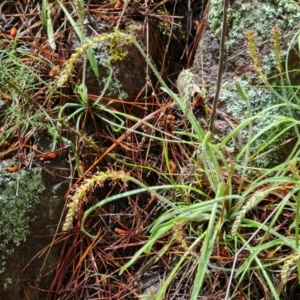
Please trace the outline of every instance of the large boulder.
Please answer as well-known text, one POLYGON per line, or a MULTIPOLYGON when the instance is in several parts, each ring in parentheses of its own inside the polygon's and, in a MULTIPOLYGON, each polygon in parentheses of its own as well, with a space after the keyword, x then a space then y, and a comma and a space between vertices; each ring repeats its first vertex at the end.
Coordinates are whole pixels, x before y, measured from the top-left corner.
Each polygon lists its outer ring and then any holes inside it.
MULTIPOLYGON (((300 13, 295 4, 287 1, 233 1, 228 10, 228 31, 226 43, 226 59, 222 77, 222 89, 220 95, 219 109, 230 117, 236 120, 236 125, 249 117, 247 105, 237 90, 235 81, 239 80, 248 97, 252 116, 264 109, 283 102, 283 99, 275 95, 273 91, 261 81, 254 67, 248 51, 245 34, 249 30, 254 31, 255 43, 263 73, 268 77, 269 84, 281 95, 285 95, 286 101, 290 100, 293 93, 293 87, 283 88, 280 79, 284 79, 284 85, 290 85, 298 81, 300 62, 296 43, 292 41, 297 31, 300 18, 300 13), (275 28, 279 29, 281 42, 280 48, 282 72, 279 72, 274 49, 274 39, 271 32, 275 28), (288 57, 288 70, 284 70, 286 57, 288 57), (290 84, 284 71, 288 71, 290 84)), ((220 47, 220 39, 222 23, 223 3, 215 0, 211 2, 207 27, 199 44, 192 69, 197 84, 204 95, 212 95, 207 99, 212 99, 216 88, 220 47)), ((251 145, 251 151, 253 155, 253 161, 260 166, 270 166, 284 160, 285 156, 281 152, 289 152, 285 150, 277 152, 280 147, 269 155, 263 155, 262 159, 254 160, 264 152, 281 144, 294 134, 293 129, 287 132, 266 148, 261 147, 284 128, 274 127, 272 132, 267 132, 256 139, 251 145)), ((275 120, 266 117, 257 119, 253 124, 253 136, 275 120)), ((287 107, 275 107, 270 110, 269 114, 281 115, 295 117, 295 114, 291 115, 287 107)), ((242 144, 247 143, 248 133, 245 129, 241 134, 242 144)), ((215 138, 222 139, 222 132, 218 131, 215 138)), ((232 142, 231 147, 240 148, 239 143, 232 142)), ((223 137, 228 131, 229 125, 224 127, 223 137)), ((216 120, 224 123, 221 115, 216 120)))

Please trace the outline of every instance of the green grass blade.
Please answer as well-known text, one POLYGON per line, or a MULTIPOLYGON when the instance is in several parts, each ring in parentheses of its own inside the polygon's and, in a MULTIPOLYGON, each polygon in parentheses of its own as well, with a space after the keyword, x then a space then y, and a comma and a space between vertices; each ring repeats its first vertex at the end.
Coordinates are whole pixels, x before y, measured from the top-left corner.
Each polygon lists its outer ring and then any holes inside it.
POLYGON ((196 275, 194 279, 193 287, 190 300, 197 300, 205 278, 207 269, 209 262, 210 257, 219 231, 219 226, 214 226, 215 224, 217 213, 217 206, 215 203, 211 212, 211 217, 209 223, 204 241, 201 252, 201 259, 198 263, 198 266, 196 275))

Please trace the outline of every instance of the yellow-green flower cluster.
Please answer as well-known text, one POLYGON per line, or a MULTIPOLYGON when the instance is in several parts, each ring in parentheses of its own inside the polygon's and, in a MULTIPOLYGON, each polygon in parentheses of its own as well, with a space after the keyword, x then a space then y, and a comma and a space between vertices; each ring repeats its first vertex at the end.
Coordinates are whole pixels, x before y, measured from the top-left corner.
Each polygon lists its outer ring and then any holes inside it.
POLYGON ((72 72, 76 63, 82 55, 92 47, 92 45, 96 44, 100 44, 104 42, 105 41, 110 40, 114 41, 116 38, 123 39, 123 42, 126 38, 128 40, 133 38, 128 35, 120 32, 114 32, 114 33, 98 35, 87 40, 79 47, 74 50, 76 51, 72 54, 70 58, 66 64, 59 77, 57 83, 57 87, 62 87, 68 79, 72 72))
POLYGON ((185 224, 182 222, 174 222, 173 231, 174 232, 173 234, 176 241, 179 242, 185 251, 188 251, 188 247, 186 242, 184 238, 184 228, 183 228, 185 224))
POLYGON ((268 81, 267 80, 267 78, 263 71, 262 67, 261 67, 258 49, 257 46, 257 42, 254 36, 255 32, 252 30, 247 30, 246 32, 246 36, 247 42, 248 52, 252 60, 254 68, 258 75, 260 79, 264 82, 268 81))
POLYGON ((267 196, 268 192, 260 190, 258 190, 250 197, 248 201, 242 208, 238 213, 238 215, 232 227, 232 231, 231 232, 233 236, 236 236, 239 228, 247 212, 249 211, 259 203, 267 196))
POLYGON ((71 228, 73 223, 73 219, 76 215, 82 201, 86 201, 86 196, 88 192, 92 190, 96 186, 103 186, 104 181, 108 179, 114 181, 121 180, 125 186, 130 177, 129 173, 127 173, 122 170, 121 171, 107 170, 107 172, 98 172, 90 178, 85 180, 82 184, 77 187, 74 194, 69 197, 69 203, 67 204, 68 210, 65 221, 63 224, 62 229, 64 232, 71 228))
POLYGON ((291 258, 285 261, 285 262, 282 268, 281 275, 281 282, 279 288, 280 292, 281 291, 283 287, 287 282, 291 274, 296 267, 300 257, 300 253, 293 253, 291 258))
POLYGON ((283 70, 281 64, 282 63, 281 58, 281 47, 280 43, 281 33, 279 26, 278 25, 274 27, 273 27, 271 31, 272 40, 274 52, 276 58, 277 68, 279 72, 282 72, 283 70))

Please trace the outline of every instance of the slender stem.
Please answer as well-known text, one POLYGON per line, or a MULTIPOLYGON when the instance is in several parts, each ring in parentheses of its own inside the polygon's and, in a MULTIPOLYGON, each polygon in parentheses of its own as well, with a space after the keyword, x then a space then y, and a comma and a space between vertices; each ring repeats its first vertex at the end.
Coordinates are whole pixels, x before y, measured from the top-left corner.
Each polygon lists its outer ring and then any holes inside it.
POLYGON ((223 17, 222 32, 221 36, 220 53, 218 70, 217 85, 215 94, 213 102, 213 106, 209 125, 209 131, 213 132, 214 128, 214 124, 219 97, 221 86, 222 77, 224 60, 225 54, 225 42, 227 30, 227 14, 229 2, 229 0, 224 0, 223 13, 223 17))

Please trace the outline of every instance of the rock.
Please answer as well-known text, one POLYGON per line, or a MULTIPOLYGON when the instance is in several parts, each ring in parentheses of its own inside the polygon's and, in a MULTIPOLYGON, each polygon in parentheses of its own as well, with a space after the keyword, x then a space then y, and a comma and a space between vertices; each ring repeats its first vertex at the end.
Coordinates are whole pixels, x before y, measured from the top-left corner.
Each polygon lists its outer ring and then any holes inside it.
POLYGON ((11 300, 25 299, 24 292, 31 299, 36 299, 41 300, 46 298, 46 293, 38 289, 48 289, 50 285, 60 252, 60 247, 56 245, 52 246, 48 256, 45 258, 48 248, 51 243, 64 206, 64 202, 63 198, 68 188, 68 183, 65 181, 61 182, 61 178, 56 178, 39 168, 35 168, 14 173, 7 173, 7 167, 15 162, 11 160, 5 160, 0 163, 1 184, 0 189, 0 203, 1 207, 0 216, 0 255, 1 259, 0 276, 0 299, 11 300), (43 250, 43 254, 33 260, 34 257, 43 250))
MULTIPOLYGON (((108 80, 108 87, 105 91, 103 96, 111 98, 132 101, 136 99, 136 97, 143 93, 146 84, 152 77, 151 72, 147 80, 146 64, 145 60, 137 48, 131 43, 125 43, 116 40, 115 42, 109 41, 100 45, 96 45, 93 47, 98 66, 100 73, 100 78, 96 78, 95 74, 90 66, 87 67, 86 78, 86 85, 88 89, 88 93, 94 95, 99 96, 102 92, 108 80)), ((134 35, 142 45, 146 45, 145 29, 143 23, 131 21, 126 27, 125 33, 134 35)), ((157 43, 151 42, 149 49, 149 54, 153 59, 157 51, 156 47, 157 43)), ((79 46, 77 37, 74 35, 72 39, 72 47, 74 48, 79 46)), ((154 39, 154 33, 151 33, 152 39, 154 39)))
MULTIPOLYGON (((281 46, 279 51, 282 59, 281 66, 285 67, 285 55, 289 55, 289 71, 300 69, 300 62, 298 52, 295 45, 289 49, 294 34, 300 20, 300 13, 296 8, 294 4, 281 1, 233 1, 228 10, 228 31, 226 45, 226 60, 222 76, 222 88, 219 99, 219 109, 229 116, 235 118, 238 122, 242 122, 252 115, 258 114, 265 109, 283 102, 282 98, 276 97, 272 91, 262 83, 256 71, 253 67, 253 62, 248 52, 245 34, 248 30, 254 30, 255 44, 263 73, 269 78, 270 85, 279 86, 276 90, 281 96, 283 92, 280 81, 274 46, 271 30, 277 27, 280 31, 281 46), (242 98, 235 85, 235 80, 239 80, 248 97, 251 111, 247 109, 246 103, 242 98)), ((216 86, 219 58, 220 38, 223 2, 213 0, 211 4, 208 20, 208 25, 199 44, 191 70, 198 85, 205 95, 214 94, 216 86)), ((278 126, 258 137, 251 145, 251 152, 259 156, 261 152, 266 151, 282 143, 288 138, 295 134, 292 129, 277 139, 275 144, 271 143, 267 145, 269 140, 280 130, 278 126), (266 144, 266 149, 261 146, 266 144)), ((277 151, 256 162, 259 166, 271 166, 285 159, 283 155, 277 151)), ((253 122, 253 136, 264 129, 274 121, 265 115, 253 122)), ((274 107, 267 113, 292 117, 287 107, 274 107)), ((298 72, 289 72, 292 82, 297 82, 299 77, 298 72)), ((247 128, 241 134, 244 145, 248 140, 248 133, 247 128)), ((287 102, 290 96, 291 89, 286 89, 287 102)), ((290 85, 285 79, 287 74, 283 74, 285 84, 290 85)), ((238 152, 239 147, 236 143, 235 147, 238 152)), ((222 133, 218 131, 219 138, 222 133)), ((227 134, 225 129, 223 136, 227 134)))

